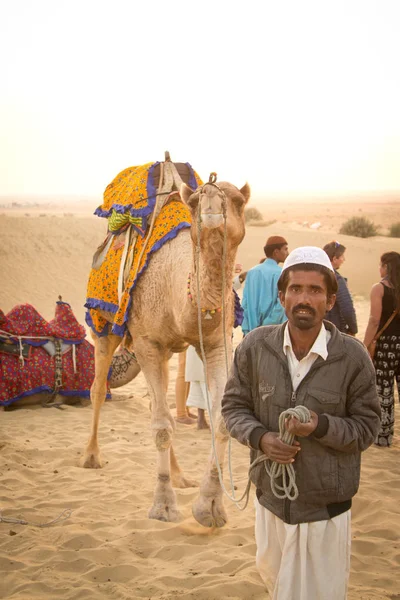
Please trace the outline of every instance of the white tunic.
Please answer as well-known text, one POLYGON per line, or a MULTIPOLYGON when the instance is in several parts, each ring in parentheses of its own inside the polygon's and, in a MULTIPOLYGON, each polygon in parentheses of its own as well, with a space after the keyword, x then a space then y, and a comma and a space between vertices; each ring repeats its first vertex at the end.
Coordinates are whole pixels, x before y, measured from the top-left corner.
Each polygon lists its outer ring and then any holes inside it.
MULTIPOLYGON (((189 346, 187 350, 185 372, 185 381, 190 383, 189 394, 186 402, 186 406, 198 408, 205 410, 207 410, 207 400, 206 396, 207 392, 205 380, 204 366, 202 361, 197 354, 193 346, 189 346)), ((209 394, 209 400, 211 403, 211 397, 209 394)))
MULTIPOLYGON (((256 513, 255 532, 257 548, 256 564, 262 578, 266 584, 272 600, 345 600, 347 593, 347 587, 350 568, 351 526, 351 511, 349 510, 329 520, 290 525, 281 520, 255 500, 256 513)), ((326 361, 328 354, 327 346, 331 333, 322 325, 320 332, 312 347, 306 357, 299 361, 294 354, 287 324, 284 333, 284 345, 283 350, 287 358, 294 391, 306 375, 319 355, 326 361)))

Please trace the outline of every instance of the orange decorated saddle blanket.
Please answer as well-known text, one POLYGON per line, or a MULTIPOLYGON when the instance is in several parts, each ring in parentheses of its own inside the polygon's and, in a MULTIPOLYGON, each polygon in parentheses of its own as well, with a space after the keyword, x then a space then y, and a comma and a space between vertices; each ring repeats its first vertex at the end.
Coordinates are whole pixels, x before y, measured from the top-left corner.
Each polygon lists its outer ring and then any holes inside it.
POLYGON ((188 163, 169 163, 150 163, 137 167, 132 167, 121 172, 105 190, 103 204, 95 210, 95 214, 108 219, 108 232, 105 240, 95 253, 92 268, 89 277, 86 304, 86 321, 96 335, 100 336, 112 333, 120 336, 124 335, 130 307, 132 302, 132 294, 139 278, 145 271, 153 253, 178 234, 180 230, 191 226, 190 211, 182 201, 177 190, 179 181, 185 181, 193 190, 203 183, 197 174, 188 163), (113 323, 109 323, 98 311, 103 310, 113 314, 113 323), (155 221, 151 223, 156 208, 155 221))

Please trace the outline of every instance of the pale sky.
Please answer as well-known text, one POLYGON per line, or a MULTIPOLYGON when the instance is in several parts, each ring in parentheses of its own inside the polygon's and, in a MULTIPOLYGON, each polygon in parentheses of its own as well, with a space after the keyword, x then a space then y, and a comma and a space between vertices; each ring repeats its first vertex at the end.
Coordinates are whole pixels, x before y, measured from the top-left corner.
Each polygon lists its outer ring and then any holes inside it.
POLYGON ((248 180, 255 196, 270 194, 400 190, 400 2, 396 0, 204 0, 197 2, 186 0, 0 0, 0 195, 25 194, 99 195, 119 171, 134 165, 161 160, 167 148, 176 162, 190 162, 204 180, 215 170, 220 180, 228 180, 240 187, 248 180))

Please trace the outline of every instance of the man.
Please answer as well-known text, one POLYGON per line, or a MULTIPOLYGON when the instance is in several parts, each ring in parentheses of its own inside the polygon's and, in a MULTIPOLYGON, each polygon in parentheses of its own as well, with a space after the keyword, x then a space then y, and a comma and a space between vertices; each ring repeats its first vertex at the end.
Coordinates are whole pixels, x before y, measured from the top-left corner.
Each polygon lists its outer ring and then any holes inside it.
POLYGON ((245 336, 250 331, 262 325, 278 324, 283 323, 286 319, 284 310, 279 301, 278 294, 277 283, 282 270, 278 263, 283 263, 288 254, 288 245, 285 239, 280 236, 271 236, 268 239, 264 248, 264 252, 266 256, 266 260, 249 270, 246 275, 242 306, 244 311, 244 317, 242 325, 242 329, 245 336))
POLYGON ((376 391, 373 365, 363 345, 356 339, 338 331, 334 325, 322 319, 334 304, 337 284, 332 266, 325 252, 315 246, 295 249, 287 258, 278 284, 280 300, 286 312, 288 323, 276 326, 261 327, 247 335, 238 347, 222 401, 222 414, 231 435, 251 448, 251 461, 263 453, 271 460, 283 465, 293 464, 299 496, 296 500, 278 499, 271 490, 270 480, 263 462, 252 470, 251 477, 256 487, 256 520, 257 566, 273 600, 343 600, 346 596, 350 555, 350 511, 352 498, 358 490, 361 452, 371 446, 379 429, 380 411, 376 391), (302 423, 293 417, 285 421, 286 430, 298 437, 292 446, 279 439, 279 415, 288 408, 305 405, 310 411, 310 422, 302 423))
POLYGON ((356 335, 358 331, 357 322, 353 301, 347 283, 347 279, 340 275, 338 271, 344 262, 346 247, 337 241, 332 241, 323 247, 329 258, 333 267, 338 284, 338 288, 336 300, 334 307, 326 314, 326 319, 333 323, 339 330, 350 335, 356 335))

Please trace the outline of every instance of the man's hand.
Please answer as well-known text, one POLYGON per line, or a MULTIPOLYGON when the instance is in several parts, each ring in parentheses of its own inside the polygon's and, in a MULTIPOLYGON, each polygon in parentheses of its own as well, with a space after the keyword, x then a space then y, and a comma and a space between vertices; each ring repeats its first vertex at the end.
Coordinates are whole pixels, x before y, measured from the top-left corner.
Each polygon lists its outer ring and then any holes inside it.
POLYGON ((310 421, 307 423, 301 423, 296 417, 292 416, 285 421, 285 426, 287 431, 292 434, 302 437, 306 437, 310 435, 316 428, 318 424, 318 415, 314 412, 310 410, 310 421))
POLYGON ((283 464, 293 463, 296 455, 300 448, 299 442, 295 441, 293 445, 289 445, 283 442, 279 438, 279 433, 269 432, 263 435, 259 444, 261 451, 271 460, 283 464))

